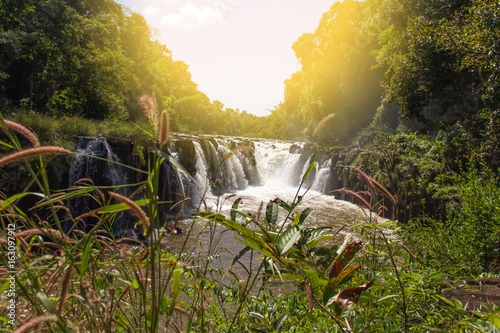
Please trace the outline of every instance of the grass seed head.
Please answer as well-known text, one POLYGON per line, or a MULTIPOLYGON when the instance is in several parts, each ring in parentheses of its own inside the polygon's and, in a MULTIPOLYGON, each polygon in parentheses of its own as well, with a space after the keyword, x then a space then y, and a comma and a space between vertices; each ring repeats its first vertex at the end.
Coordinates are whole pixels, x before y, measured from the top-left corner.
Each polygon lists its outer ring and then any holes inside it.
POLYGON ((149 227, 149 220, 144 211, 132 200, 126 197, 116 193, 112 192, 108 192, 109 195, 115 199, 124 203, 129 207, 132 212, 140 221, 144 230, 144 234, 148 233, 149 227))
POLYGON ((4 156, 0 160, 0 166, 6 165, 17 161, 33 157, 50 155, 61 154, 69 153, 69 150, 61 147, 53 146, 46 146, 44 147, 40 147, 23 150, 4 156))
POLYGON ((22 125, 16 122, 8 120, 3 120, 7 128, 21 135, 27 139, 30 143, 32 147, 39 147, 40 145, 39 141, 36 135, 28 129, 22 125))

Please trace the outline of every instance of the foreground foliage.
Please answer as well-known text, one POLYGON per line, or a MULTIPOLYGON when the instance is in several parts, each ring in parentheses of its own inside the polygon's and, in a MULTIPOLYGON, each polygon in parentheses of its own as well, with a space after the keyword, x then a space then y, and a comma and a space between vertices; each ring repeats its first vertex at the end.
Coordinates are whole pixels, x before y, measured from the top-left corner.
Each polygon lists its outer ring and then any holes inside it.
POLYGON ((52 154, 69 154, 65 148, 39 145, 32 132, 17 123, 2 121, 2 127, 10 141, 1 142, 11 153, 0 157, 0 167, 16 162, 24 164, 32 178, 29 189, 0 200, 2 268, 0 272, 2 299, 0 317, 5 331, 92 332, 112 331, 125 332, 232 332, 365 332, 402 332, 435 330, 450 332, 494 332, 499 315, 498 308, 493 307, 485 312, 471 312, 465 304, 443 298, 441 292, 447 279, 486 272, 495 261, 498 242, 497 203, 499 196, 494 174, 488 171, 481 175, 473 170, 459 180, 463 202, 460 210, 450 211, 451 230, 440 224, 408 230, 379 216, 386 208, 376 197, 380 194, 395 205, 397 199, 382 184, 359 169, 351 170, 366 187, 357 192, 345 190, 364 209, 365 215, 352 230, 351 238, 340 240, 338 230, 310 226, 307 222, 313 210, 300 208, 304 194, 300 190, 315 167, 313 158, 293 201, 277 198, 266 205, 265 211, 245 212, 240 209, 241 199, 236 199, 228 216, 216 212, 201 212, 194 217, 186 238, 208 234, 208 244, 187 248, 185 242, 178 253, 174 253, 162 242, 167 236, 164 229, 158 229, 158 183, 161 164, 170 157, 161 151, 168 137, 168 117, 149 109, 151 136, 156 145, 143 180, 132 188, 144 198, 133 200, 120 194, 120 190, 94 185, 90 180, 82 179, 64 191, 52 191, 47 180, 47 166, 52 154), (137 219, 135 232, 147 245, 135 239, 113 239, 112 226, 119 213, 129 209, 137 219), (228 267, 219 268, 223 242, 229 228, 244 245, 228 267), (88 196, 100 206, 80 216, 72 216, 67 203, 76 196, 88 196), (96 221, 87 232, 79 231, 78 226, 89 216, 96 221), (26 149, 20 144, 17 134, 29 139, 34 148, 26 149), (273 286, 288 287, 289 292, 278 294, 268 291, 273 286), (21 201, 36 198, 27 209, 21 201), (234 266, 239 265, 245 269, 236 274, 234 266), (477 260, 477 266, 467 266, 472 260, 477 260), (207 255, 194 255, 201 250, 207 255), (37 163, 27 163, 28 157, 37 163))

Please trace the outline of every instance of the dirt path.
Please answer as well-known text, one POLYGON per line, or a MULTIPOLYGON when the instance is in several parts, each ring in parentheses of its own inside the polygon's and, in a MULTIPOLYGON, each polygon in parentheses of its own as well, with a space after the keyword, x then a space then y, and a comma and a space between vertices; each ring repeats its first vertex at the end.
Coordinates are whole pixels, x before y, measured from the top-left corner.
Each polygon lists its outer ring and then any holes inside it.
POLYGON ((494 304, 500 307, 500 278, 487 278, 485 279, 477 279, 479 280, 469 279, 451 280, 446 282, 443 286, 442 296, 452 301, 455 299, 459 300, 464 306, 467 304, 466 310, 476 311, 480 310, 481 304, 490 307, 494 304))

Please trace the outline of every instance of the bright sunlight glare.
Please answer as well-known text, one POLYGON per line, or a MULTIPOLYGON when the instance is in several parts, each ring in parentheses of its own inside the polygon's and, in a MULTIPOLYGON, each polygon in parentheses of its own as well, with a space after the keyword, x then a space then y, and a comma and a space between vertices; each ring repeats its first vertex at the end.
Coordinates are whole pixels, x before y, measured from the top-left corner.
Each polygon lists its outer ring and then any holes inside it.
POLYGON ((143 15, 154 30, 156 37, 172 51, 174 59, 183 61, 188 65, 194 81, 203 92, 212 100, 219 100, 227 107, 259 115, 264 115, 283 100, 284 81, 300 68, 291 46, 303 33, 314 32, 323 14, 328 11, 335 0, 275 0, 271 1, 261 0, 146 0, 142 1, 126 0, 116 1, 143 15))

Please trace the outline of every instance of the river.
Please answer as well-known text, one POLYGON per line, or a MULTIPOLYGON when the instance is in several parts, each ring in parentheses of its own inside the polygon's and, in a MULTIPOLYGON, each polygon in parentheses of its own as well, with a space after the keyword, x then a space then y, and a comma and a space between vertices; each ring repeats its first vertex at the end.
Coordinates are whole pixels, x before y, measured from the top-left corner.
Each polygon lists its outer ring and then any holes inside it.
MULTIPOLYGON (((229 217, 232 204, 238 198, 242 199, 241 211, 256 213, 262 203, 264 215, 267 203, 271 200, 277 198, 290 202, 296 197, 300 181, 311 162, 310 151, 303 142, 297 142, 213 136, 196 137, 176 134, 171 141, 170 151, 179 162, 190 160, 192 165, 193 178, 198 182, 197 186, 186 175, 182 176, 185 194, 191 198, 191 209, 199 204, 202 210, 218 211, 229 217), (192 142, 194 149, 192 158, 187 159, 182 154, 189 150, 187 142, 192 142), (251 154, 239 152, 239 147, 245 147, 250 141, 252 145, 251 154), (206 179, 210 179, 218 185, 212 187, 206 179), (208 190, 204 191, 203 186, 208 186, 208 190)), ((320 191, 329 187, 325 184, 329 179, 331 170, 327 154, 323 154, 323 161, 318 159, 316 171, 312 172, 313 178, 305 181, 298 194, 304 196, 299 212, 308 207, 315 210, 306 223, 310 226, 329 227, 334 231, 346 226, 338 235, 336 242, 341 243, 350 231, 350 226, 360 220, 363 213, 359 207, 347 201, 337 200, 331 195, 320 191)), ((181 251, 197 256, 205 256, 209 253, 216 253, 220 259, 218 267, 226 267, 244 246, 234 238, 234 234, 227 232, 222 235, 216 244, 210 235, 218 236, 223 227, 219 227, 211 233, 209 228, 204 221, 193 222, 192 218, 185 218, 179 221, 178 226, 182 234, 167 235, 163 241, 164 246, 176 252, 181 251), (185 238, 191 229, 189 240, 185 238)), ((235 267, 236 274, 245 275, 242 267, 235 267)), ((283 221, 285 214, 281 211, 279 221, 283 221)), ((244 262, 248 264, 248 257, 244 262)))

